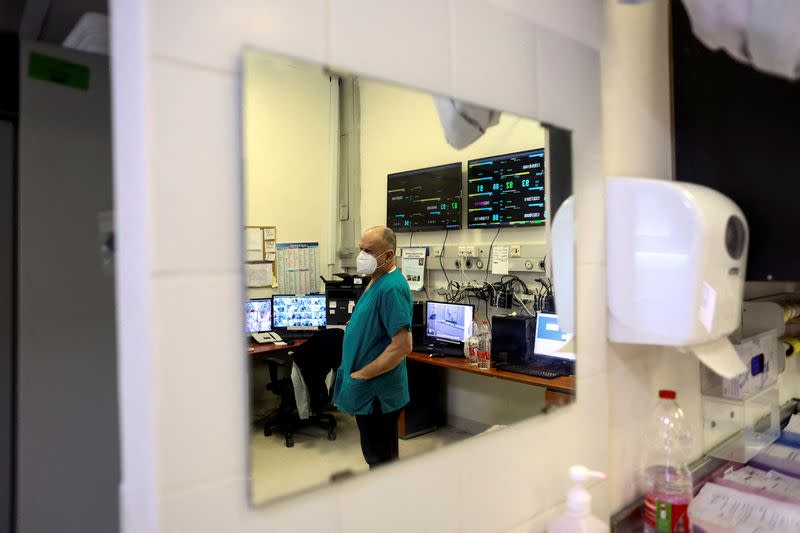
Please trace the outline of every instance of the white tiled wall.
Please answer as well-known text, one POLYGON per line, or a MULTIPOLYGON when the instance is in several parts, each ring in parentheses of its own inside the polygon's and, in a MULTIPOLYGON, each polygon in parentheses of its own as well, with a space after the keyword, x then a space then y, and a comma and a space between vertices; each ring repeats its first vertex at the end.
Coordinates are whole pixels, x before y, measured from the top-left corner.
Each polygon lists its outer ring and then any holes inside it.
MULTIPOLYGON (((573 461, 608 469, 608 394, 603 294, 602 202, 583 200, 579 238, 587 247, 579 253, 578 308, 579 344, 578 402, 563 410, 390 467, 370 475, 263 508, 250 509, 247 500, 247 368, 237 322, 243 292, 240 272, 241 164, 239 73, 241 50, 246 46, 275 50, 411 85, 477 100, 574 128, 575 179, 580 197, 584 189, 601 193, 600 63, 598 53, 574 38, 561 36, 564 27, 591 44, 603 13, 599 3, 584 4, 573 26, 561 9, 575 13, 575 2, 533 2, 552 15, 546 18, 521 2, 459 1, 252 0, 202 1, 153 0, 142 5, 115 0, 111 8, 114 45, 117 224, 134 248, 120 242, 121 257, 133 261, 117 273, 122 326, 120 349, 122 379, 123 501, 125 532, 298 531, 538 531, 555 511, 568 487, 565 470, 573 461), (191 337, 172 326, 177 316, 203 309, 191 337), (493 26, 489 36, 473 31, 481 20, 493 26), (492 40, 484 46, 474 46, 477 39, 492 40)), ((603 515, 608 511, 607 482, 594 487, 596 513, 603 515)))
MULTIPOLYGON (((606 4, 606 25, 602 59, 604 168, 605 175, 625 175, 672 179, 668 44, 668 1, 659 0, 643 5, 624 5, 608 0, 606 4)), ((644 429, 660 388, 674 389, 692 427, 695 438, 694 452, 698 456, 702 451, 702 415, 699 378, 699 363, 695 358, 672 349, 647 346, 609 345, 608 355, 610 479, 609 483, 610 509, 614 511, 632 500, 638 492, 636 481, 644 429)))

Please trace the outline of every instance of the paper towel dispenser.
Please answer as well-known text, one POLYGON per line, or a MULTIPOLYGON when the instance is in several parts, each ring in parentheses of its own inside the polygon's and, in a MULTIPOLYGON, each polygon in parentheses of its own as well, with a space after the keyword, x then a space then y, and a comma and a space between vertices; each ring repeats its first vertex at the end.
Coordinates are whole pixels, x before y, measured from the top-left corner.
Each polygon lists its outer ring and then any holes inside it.
MULTIPOLYGON (((676 181, 612 176, 606 180, 606 215, 608 339, 621 343, 670 346, 691 350, 708 366, 724 377, 731 377, 746 370, 727 337, 740 326, 748 245, 748 225, 740 209, 727 197, 707 187, 676 181)), ((571 199, 557 212, 552 225, 552 259, 555 282, 556 307, 564 325, 571 326, 574 322, 571 285, 574 248, 572 205, 571 199)))
POLYGON ((731 200, 710 188, 689 183, 644 178, 611 177, 606 184, 607 230, 608 333, 610 340, 623 343, 650 344, 690 348, 703 362, 722 375, 738 373, 745 370, 727 338, 740 325, 747 257, 748 229, 744 214, 731 200))

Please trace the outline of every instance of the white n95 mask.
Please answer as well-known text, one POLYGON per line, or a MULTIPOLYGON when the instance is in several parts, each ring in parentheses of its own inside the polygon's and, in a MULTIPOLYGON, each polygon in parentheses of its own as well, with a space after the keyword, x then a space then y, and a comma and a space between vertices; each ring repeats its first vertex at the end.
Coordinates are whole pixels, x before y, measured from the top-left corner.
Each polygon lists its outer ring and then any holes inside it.
MULTIPOLYGON (((378 268, 377 258, 363 251, 360 251, 356 260, 357 275, 372 275, 378 268)), ((387 252, 383 252, 381 255, 387 252)))

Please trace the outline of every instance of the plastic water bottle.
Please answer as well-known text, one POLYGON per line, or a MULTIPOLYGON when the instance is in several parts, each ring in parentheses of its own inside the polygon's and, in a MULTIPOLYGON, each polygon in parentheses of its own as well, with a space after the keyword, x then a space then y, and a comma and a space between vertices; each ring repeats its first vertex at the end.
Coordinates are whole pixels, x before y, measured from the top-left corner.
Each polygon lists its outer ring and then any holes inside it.
POLYGON ((481 330, 477 358, 478 360, 477 365, 480 370, 488 370, 490 367, 491 343, 491 330, 488 321, 484 320, 481 325, 481 330))
POLYGON ((693 485, 690 471, 687 464, 692 449, 692 434, 683 412, 675 400, 676 392, 662 389, 659 393, 659 402, 652 416, 646 436, 643 478, 645 497, 645 529, 646 533, 667 532, 689 533, 691 529, 688 508, 693 496, 693 485))
POLYGON ((470 334, 466 343, 465 344, 465 356, 471 366, 477 366, 478 362, 479 340, 480 330, 477 321, 473 319, 471 325, 470 334))

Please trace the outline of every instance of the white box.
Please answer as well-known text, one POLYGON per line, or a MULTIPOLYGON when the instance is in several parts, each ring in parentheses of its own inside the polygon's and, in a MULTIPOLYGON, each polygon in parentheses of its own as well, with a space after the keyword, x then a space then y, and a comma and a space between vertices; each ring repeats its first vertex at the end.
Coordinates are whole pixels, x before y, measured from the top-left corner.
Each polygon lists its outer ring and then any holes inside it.
POLYGON ((745 400, 728 399, 715 396, 703 396, 704 433, 704 445, 708 455, 740 463, 745 463, 775 441, 780 435, 780 415, 778 385, 774 385, 745 400))
POLYGON ((737 353, 748 371, 729 379, 722 378, 705 365, 701 365, 701 389, 703 395, 721 397, 739 400, 746 399, 775 384, 781 368, 780 364, 782 355, 778 349, 777 330, 771 330, 744 339, 733 345, 737 353))

